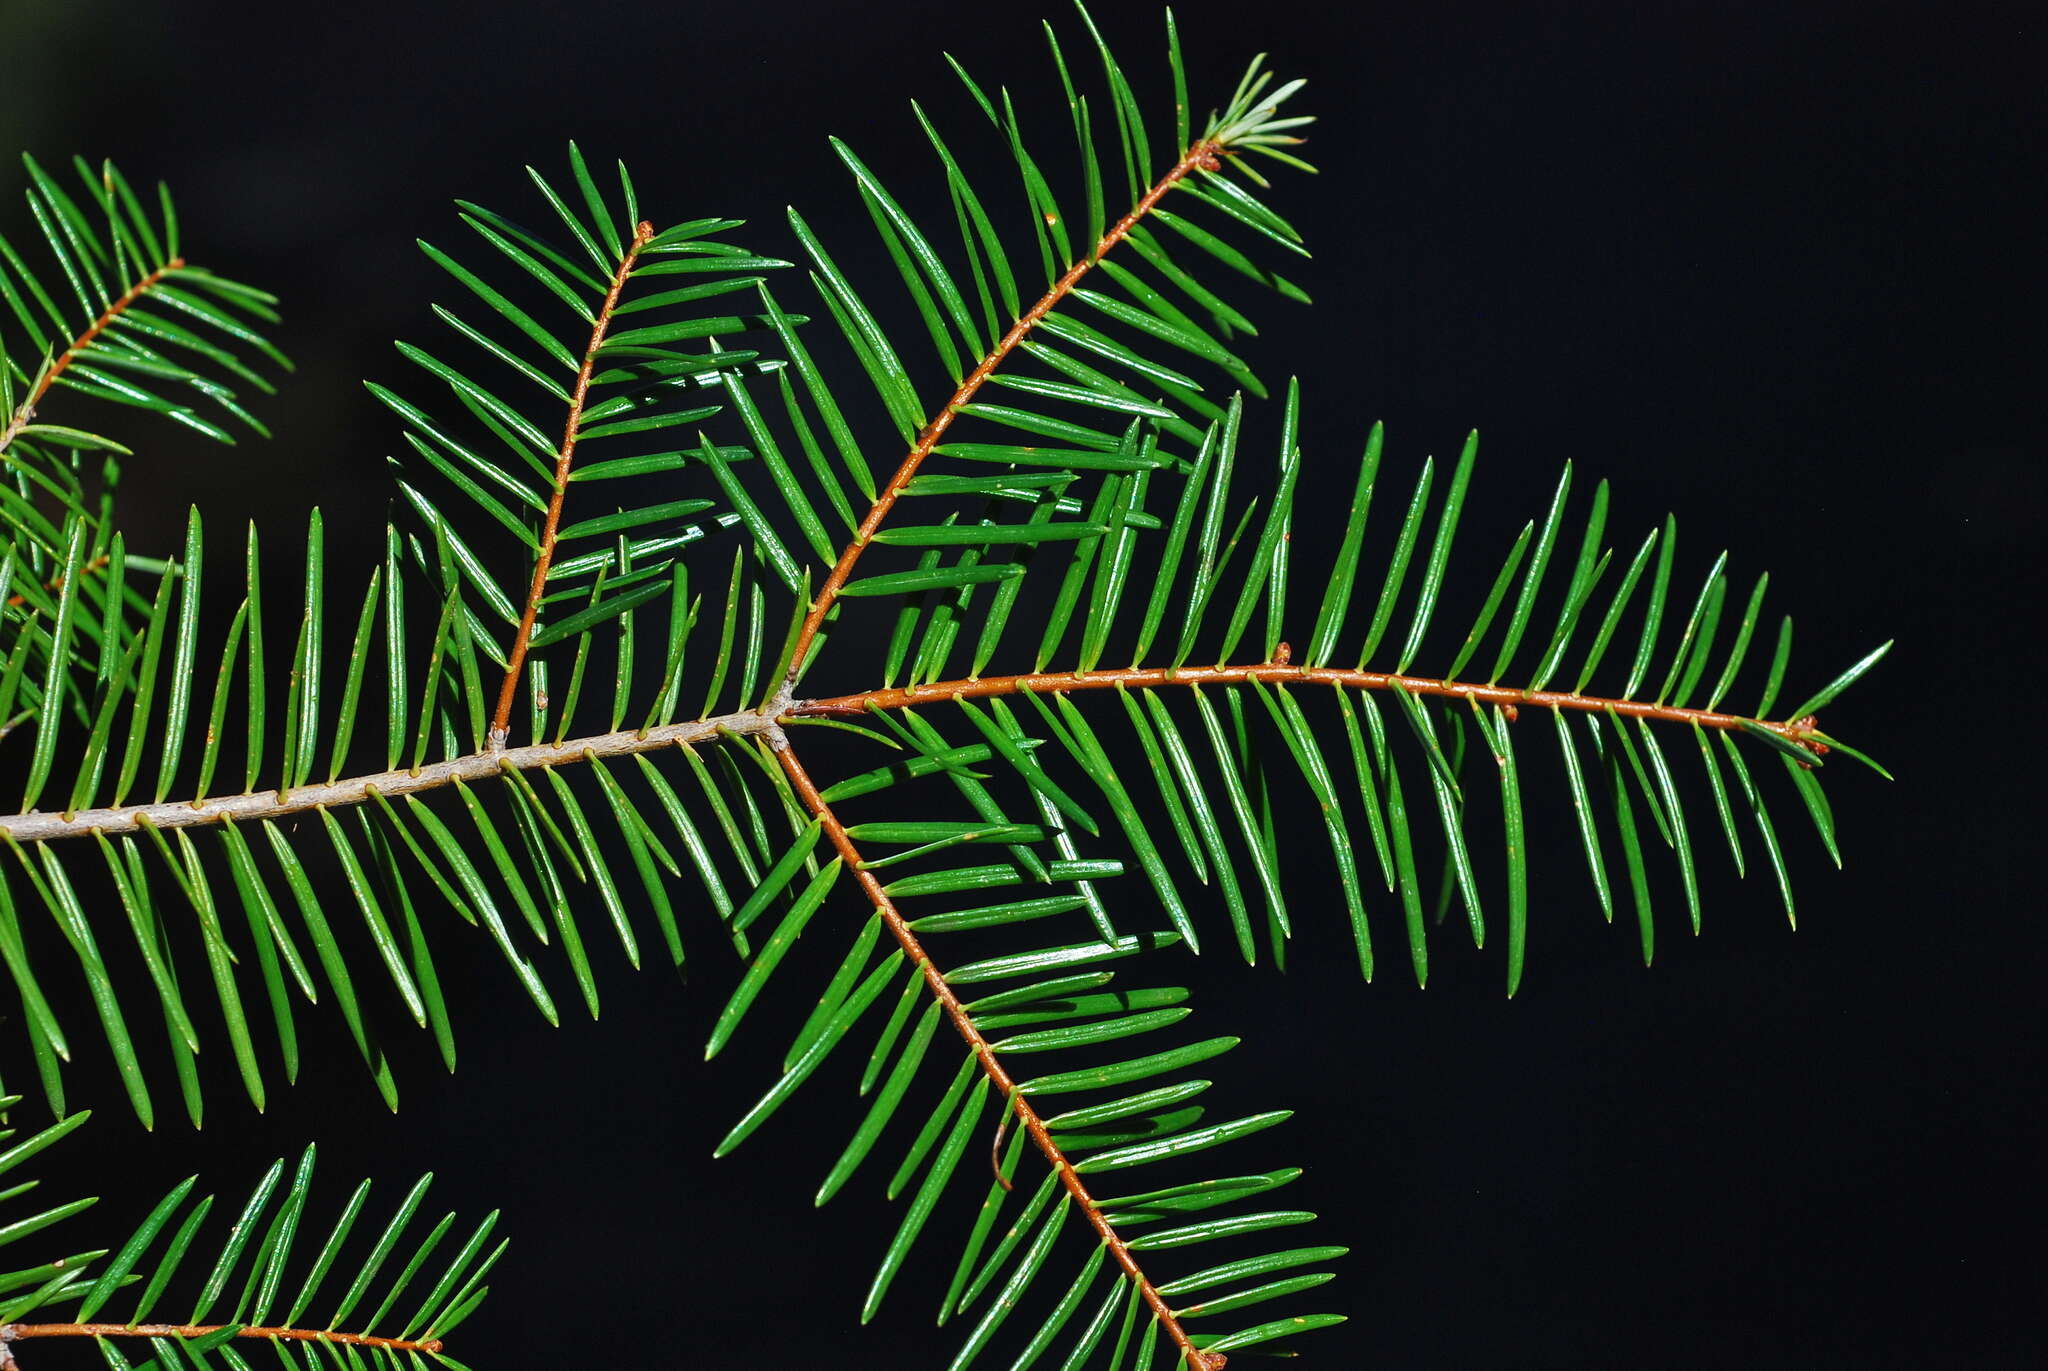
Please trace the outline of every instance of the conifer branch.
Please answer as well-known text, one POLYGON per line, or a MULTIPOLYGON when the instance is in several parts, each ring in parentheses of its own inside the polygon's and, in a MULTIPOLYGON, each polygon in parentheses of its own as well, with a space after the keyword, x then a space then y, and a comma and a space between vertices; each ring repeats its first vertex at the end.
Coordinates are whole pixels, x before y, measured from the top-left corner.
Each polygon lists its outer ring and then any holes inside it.
POLYGON ((1197 170, 1217 171, 1224 147, 1205 138, 1192 144, 1177 163, 1139 199, 1132 209, 1106 231, 1093 249, 1050 286, 981 360, 918 435, 912 448, 882 490, 824 581, 799 630, 790 656, 789 683, 796 681, 815 636, 834 605, 855 564, 905 488, 953 422, 961 406, 970 402, 985 382, 1040 321, 1062 301, 1103 255, 1122 242, 1132 229, 1171 189, 1197 170))
POLYGON ((1117 1264, 1127 1275, 1190 1371, 1221 1371, 1228 1358, 1198 1349, 1087 1188, 1024 1093, 1016 1085, 874 873, 866 869, 861 855, 784 737, 773 738, 776 755, 799 801, 816 818, 911 965, 915 966, 961 1038, 971 1050, 995 1093, 1001 1096, 1117 1264))
MULTIPOLYGON (((84 214, 31 160, 31 208, 78 301, 61 312, 8 248, 0 265, 21 276, 50 329, 0 273, 37 362, 0 375, 0 452, 19 437, 0 603, 19 639, 0 662, 0 733, 33 722, 34 752, 17 814, 0 814, 0 957, 54 1113, 70 1044, 17 936, 17 899, 56 920, 138 1118, 153 1124, 150 1076, 94 933, 110 884, 163 1012, 181 1096, 196 1127, 200 1044, 177 974, 189 941, 163 871, 196 915, 230 1051, 258 1110, 264 1072, 210 870, 225 860, 263 978, 287 1078, 297 1078, 293 990, 315 1000, 319 972, 388 1105, 397 1088, 366 1025, 343 941, 316 885, 345 886, 391 985, 454 1067, 453 1032, 412 890, 418 878, 486 930, 549 1023, 561 1020, 527 939, 561 949, 592 1016, 599 1010, 571 885, 599 895, 627 961, 643 960, 620 856, 637 878, 674 966, 685 960, 671 878, 700 879, 745 967, 705 1049, 719 1051, 848 870, 864 893, 850 948, 783 1061, 781 1077, 717 1147, 722 1156, 766 1121, 893 986, 897 1006, 870 1053, 860 1095, 887 1078, 817 1194, 823 1203, 885 1137, 944 1018, 967 1046, 888 1194, 924 1171, 870 1291, 865 1322, 941 1202, 999 1093, 995 1176, 941 1308, 941 1323, 987 1297, 956 1367, 965 1369, 1045 1269, 1077 1209, 1095 1242, 1019 1365, 1048 1350, 1111 1264, 1109 1294, 1063 1364, 1088 1361, 1121 1311, 1120 1362, 1141 1319, 1139 1359, 1219 1371, 1226 1355, 1342 1321, 1297 1314, 1226 1332, 1193 1321, 1313 1289, 1329 1272, 1181 1297, 1334 1256, 1338 1246, 1240 1259, 1156 1285, 1137 1254, 1285 1227, 1315 1216, 1294 1209, 1182 1220, 1282 1185, 1291 1168, 1126 1193, 1096 1178, 1235 1142, 1288 1116, 1284 1109, 1199 1127, 1206 1079, 1040 1115, 1061 1093, 1097 1092, 1184 1068, 1231 1049, 1235 1036, 1013 1079, 1007 1064, 1153 1033, 1188 1014, 1180 986, 1072 994, 1111 983, 1096 965, 1184 941, 1200 950, 1180 863, 1215 891, 1248 964, 1261 912, 1277 961, 1293 931, 1272 786, 1292 762, 1326 830, 1363 976, 1372 979, 1371 863, 1396 894, 1419 985, 1430 937, 1416 839, 1441 831, 1439 922, 1455 897, 1484 947, 1487 921, 1467 835, 1467 799, 1490 757, 1506 863, 1507 992, 1521 978, 1530 900, 1518 727, 1523 705, 1550 713, 1587 867, 1611 921, 1619 893, 1633 897, 1646 962, 1653 950, 1644 837, 1673 849, 1694 932, 1701 926, 1693 839, 1673 772, 1678 751, 1698 753, 1737 872, 1759 842, 1791 914, 1785 859, 1740 733, 1777 756, 1835 861, 1834 821, 1815 770, 1832 748, 1815 715, 1883 656, 1882 647, 1786 710, 1780 703, 1792 623, 1781 622, 1756 715, 1719 712, 1750 652, 1768 576, 1743 601, 1722 556, 1693 600, 1671 598, 1676 523, 1652 531, 1629 558, 1604 544, 1604 481, 1571 556, 1567 466, 1540 530, 1532 519, 1442 678, 1408 675, 1442 601, 1476 435, 1446 481, 1423 464, 1353 669, 1327 665, 1360 606, 1361 563, 1382 432, 1367 441, 1348 519, 1298 665, 1282 634, 1301 468, 1298 388, 1286 400, 1271 498, 1232 500, 1245 400, 1268 389, 1228 344, 1258 330, 1173 255, 1207 258, 1284 296, 1309 297, 1197 219, 1307 256, 1301 234, 1236 179, 1267 189, 1257 158, 1314 171, 1285 149, 1310 116, 1278 116, 1300 83, 1252 62, 1220 113, 1192 126, 1177 32, 1168 18, 1175 95, 1171 140, 1152 142, 1129 83, 1083 11, 1100 51, 1124 177, 1106 204, 1096 122, 1048 28, 1080 154, 1086 216, 1063 214, 1005 93, 964 81, 1023 175, 1037 260, 1026 274, 935 128, 971 282, 849 149, 839 146, 954 390, 935 411, 913 382, 915 365, 793 209, 812 280, 907 454, 880 488, 837 387, 756 273, 791 266, 717 236, 737 218, 676 222, 657 234, 622 164, 612 200, 573 142, 575 195, 531 172, 572 239, 563 252, 495 212, 463 202, 463 221, 572 321, 533 317, 486 278, 422 240, 421 249, 485 306, 484 328, 435 308, 466 340, 548 398, 535 407, 401 343, 399 351, 442 385, 474 421, 448 424, 378 384, 369 390, 405 423, 398 491, 422 523, 389 525, 350 637, 330 594, 317 512, 306 540, 303 610, 286 680, 265 645, 265 579, 253 526, 209 707, 201 699, 205 535, 195 510, 179 559, 132 558, 78 451, 119 446, 33 421, 69 367, 67 385, 232 441, 225 428, 127 378, 190 386, 260 433, 221 380, 180 364, 177 348, 268 391, 268 383, 187 322, 156 318, 141 299, 290 364, 234 312, 275 324, 274 297, 185 266, 165 197, 162 241, 111 165, 82 177, 118 241, 99 243, 84 214), (795 697, 840 597, 898 603, 880 685, 812 700, 795 697), (923 940, 1086 912, 1090 939, 935 966, 923 940), (907 751, 820 789, 790 740, 798 724, 832 726, 907 751), (982 676, 1033 588, 1060 569, 1031 672, 982 676), (1121 933, 1097 883, 1125 874, 1127 856, 1171 927, 1121 933), (855 799, 942 774, 972 823, 855 799), (1625 684, 1585 695, 1632 604, 1641 628, 1625 684), (989 1253, 1027 1138, 1050 1171, 989 1253), (730 410, 746 441, 672 451, 668 431, 730 410), (741 534, 730 574, 707 582, 684 554, 722 527, 741 534), (338 780, 382 694, 384 769, 338 780), (1150 582, 1126 667, 1101 667, 1131 590, 1150 582), (635 505, 642 478, 695 468, 717 489, 668 491, 635 505), (861 574, 871 541, 919 550, 915 569, 861 574), (1233 399, 1155 359, 1180 353, 1222 371, 1233 399), (960 413, 1029 437, 946 442, 960 413), (694 303, 758 289, 765 313, 700 313, 694 303), (1011 823, 995 786, 1028 790, 1035 822, 1011 823), (1598 621, 1576 675, 1559 673, 1576 631, 1598 621), (650 756, 680 748, 700 798, 650 756), (939 894, 1029 888, 927 913, 939 894), (696 719, 680 701, 695 672, 710 676, 696 719), (947 666, 978 620, 972 664, 947 666), (757 350, 722 342, 733 333, 770 333, 757 350)), ((0 1317, 0 1371, 24 1338, 159 1339, 160 1360, 265 1338, 287 1362, 441 1357, 441 1338, 467 1317, 503 1244, 482 1257, 495 1214, 396 1338, 292 1327, 325 1274, 360 1190, 294 1308, 270 1304, 303 1203, 310 1149, 232 1312, 217 1301, 278 1190, 280 1161, 257 1189, 187 1325, 148 1322, 211 1197, 175 1227, 188 1179, 139 1228, 96 1285, 59 1276, 0 1317), (151 1242, 177 1234, 130 1322, 95 1322, 151 1242), (71 1297, 73 1323, 16 1323, 71 1297)), ((426 1183, 403 1203, 345 1304, 348 1318, 426 1183)), ((0 1172, 81 1119, 0 1153, 0 1172)), ((0 1246, 61 1211, 0 1227, 0 1246)))
POLYGON ((790 709, 792 716, 856 717, 875 709, 889 710, 940 701, 1031 693, 1052 694, 1094 689, 1243 684, 1249 682, 1320 684, 1366 690, 1401 690, 1411 695, 1470 700, 1511 710, 1524 705, 1622 716, 1736 732, 1759 726, 1809 750, 1825 752, 1825 746, 1814 741, 1817 719, 1770 723, 1715 711, 1570 693, 1356 670, 1295 666, 1286 662, 1284 643, 1278 660, 1268 663, 1190 668, 1142 668, 1056 672, 962 679, 808 700, 790 709))
POLYGON ((642 220, 635 226, 634 235, 611 278, 608 291, 596 316, 571 397, 562 442, 557 454, 552 488, 539 537, 533 577, 509 654, 490 729, 489 744, 491 752, 503 751, 520 679, 556 549, 583 413, 596 364, 622 293, 642 249, 656 234, 651 223, 642 220))
POLYGON ((20 433, 32 422, 37 406, 62 374, 100 335, 169 274, 185 266, 183 257, 173 257, 162 266, 148 272, 111 303, 51 361, 0 433, 0 453, 4 453, 20 433))
POLYGON ((1816 754, 1826 753, 1815 718, 1775 724, 1712 711, 1627 700, 1342 669, 1297 667, 1283 661, 1248 665, 1059 672, 965 679, 803 700, 652 728, 624 730, 556 742, 473 753, 415 768, 401 768, 290 789, 76 811, 0 815, 0 841, 41 842, 92 836, 278 819, 319 809, 349 808, 372 800, 440 790, 457 782, 488 780, 507 771, 522 771, 683 747, 725 736, 775 736, 782 721, 812 718, 857 718, 873 710, 890 710, 949 700, 1118 688, 1197 687, 1251 682, 1322 684, 1366 690, 1400 689, 1416 695, 1617 715, 1733 732, 1762 728, 1816 754))

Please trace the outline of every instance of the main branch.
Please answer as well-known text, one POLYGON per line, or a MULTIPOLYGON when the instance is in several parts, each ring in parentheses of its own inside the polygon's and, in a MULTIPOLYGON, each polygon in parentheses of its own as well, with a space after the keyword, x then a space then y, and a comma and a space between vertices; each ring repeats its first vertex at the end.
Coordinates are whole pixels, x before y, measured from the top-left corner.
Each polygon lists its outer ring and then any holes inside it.
POLYGON ((494 752, 503 749, 508 738, 510 720, 535 624, 558 541, 558 533, 574 460, 577 440, 593 372, 624 286, 631 275, 642 247, 655 236, 652 224, 643 220, 636 226, 634 237, 615 271, 604 300, 595 319, 570 401, 562 442, 557 455, 552 489, 538 544, 534 574, 512 645, 489 733, 489 746, 494 752))
POLYGON ((1523 705, 1630 717, 1734 731, 1758 725, 1815 754, 1825 749, 1814 737, 1815 719, 1767 724, 1735 715, 1627 700, 1332 668, 1308 668, 1275 662, 1248 665, 1112 670, 973 678, 785 703, 780 709, 752 710, 662 726, 470 754, 413 769, 403 768, 290 789, 76 811, 0 815, 0 842, 36 842, 164 829, 263 821, 315 810, 345 808, 385 797, 435 791, 455 783, 488 780, 507 771, 573 765, 592 759, 653 752, 734 735, 774 735, 781 720, 858 717, 872 709, 895 709, 962 698, 1016 695, 1028 690, 1044 694, 1114 688, 1161 688, 1240 684, 1255 680, 1276 684, 1307 683, 1371 690, 1401 689, 1413 695, 1473 699, 1512 708, 1523 705))
POLYGON ((1220 1371, 1227 1358, 1196 1349, 1164 1298, 1154 1286, 1063 1153, 1027 1097, 1015 1089, 1016 1085, 879 881, 864 865, 858 850, 784 738, 775 738, 776 755, 799 800, 817 819, 901 949, 905 958, 920 969, 924 980, 1000 1097, 1009 1101, 1017 1119, 1119 1266, 1125 1271, 1190 1371, 1220 1371))
POLYGON ((927 456, 932 452, 955 418, 959 407, 971 401, 982 385, 1044 316, 1055 308, 1103 255, 1118 245, 1165 194, 1197 169, 1217 170, 1222 148, 1206 140, 1197 142, 1096 244, 1092 251, 1071 266, 1011 327, 990 353, 983 357, 925 428, 877 498, 822 585, 799 630, 790 658, 789 683, 795 682, 814 637, 839 596, 861 554, 927 456))
POLYGON ((0 817, 0 842, 34 842, 165 829, 272 820, 319 809, 339 809, 367 803, 376 795, 388 797, 441 790, 455 783, 489 780, 509 772, 583 763, 595 759, 683 747, 729 735, 768 733, 775 720, 762 712, 744 712, 638 730, 626 730, 565 741, 469 754, 412 769, 404 768, 291 789, 59 813, 37 811, 0 817))

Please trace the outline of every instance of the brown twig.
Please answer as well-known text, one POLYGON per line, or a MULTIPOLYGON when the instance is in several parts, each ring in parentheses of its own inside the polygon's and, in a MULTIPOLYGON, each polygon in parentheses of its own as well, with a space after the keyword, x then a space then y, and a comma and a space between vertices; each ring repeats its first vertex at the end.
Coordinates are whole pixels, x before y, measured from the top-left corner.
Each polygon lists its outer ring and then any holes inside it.
POLYGON ((183 268, 185 264, 183 257, 174 257, 163 265, 146 274, 113 302, 57 356, 31 392, 22 402, 0 434, 0 453, 4 451, 32 420, 36 408, 58 378, 118 317, 170 273, 183 268))
POLYGON ((554 555, 582 417, 597 358, 622 292, 643 246, 655 236, 652 224, 643 220, 636 227, 634 237, 613 275, 609 289, 597 315, 570 400, 564 435, 556 460, 553 486, 538 545, 534 574, 507 660, 507 664, 488 737, 492 752, 505 747, 519 682, 554 555))
POLYGON ((952 423, 960 406, 971 401, 986 380, 1045 315, 1055 308, 1100 257, 1124 239, 1135 224, 1177 184, 1197 169, 1216 170, 1222 149, 1206 140, 1197 143, 1099 240, 1092 251, 1067 270, 1011 327, 992 351, 977 364, 944 405, 918 435, 914 445, 880 493, 819 590, 799 630, 790 657, 788 683, 796 680, 814 637, 848 580, 852 568, 910 480, 952 423))
MULTIPOLYGON (((106 566, 110 560, 109 554, 99 554, 78 567, 78 575, 91 575, 106 566)), ((62 589, 65 584, 66 578, 60 575, 44 584, 44 590, 53 593, 62 589)), ((17 593, 9 597, 5 603, 8 608, 18 607, 26 603, 26 595, 17 593)))
POLYGON ((1035 1109, 1013 1081, 874 874, 864 869, 858 850, 784 738, 774 739, 775 753, 798 799, 817 819, 908 960, 917 967, 959 1035, 967 1043, 995 1091, 1010 1101, 1016 1118, 1046 1160, 1115 1261, 1131 1279, 1163 1331, 1192 1371, 1220 1371, 1227 1358, 1196 1348, 1167 1303, 1144 1272, 1063 1153, 1035 1109))
MULTIPOLYGON (((193 1325, 86 1323, 0 1325, 0 1349, 23 1339, 62 1337, 170 1337, 193 1340, 235 1325, 193 1325)), ((438 1353, 443 1345, 439 1339, 412 1341, 366 1335, 296 1328, 255 1326, 241 1328, 234 1336, 239 1339, 289 1340, 380 1348, 392 1352, 438 1353)))
POLYGON ((1764 727, 1808 748, 1814 721, 1766 723, 1714 711, 1575 694, 1335 668, 1316 668, 1271 662, 1247 665, 1056 672, 963 679, 802 701, 787 712, 798 717, 856 717, 873 709, 892 709, 953 699, 1011 695, 1030 691, 1050 694, 1092 689, 1243 684, 1250 681, 1321 684, 1371 690, 1399 689, 1413 695, 1473 700, 1513 708, 1525 705, 1640 718, 1660 722, 1695 723, 1704 728, 1738 730, 1752 724, 1764 727))

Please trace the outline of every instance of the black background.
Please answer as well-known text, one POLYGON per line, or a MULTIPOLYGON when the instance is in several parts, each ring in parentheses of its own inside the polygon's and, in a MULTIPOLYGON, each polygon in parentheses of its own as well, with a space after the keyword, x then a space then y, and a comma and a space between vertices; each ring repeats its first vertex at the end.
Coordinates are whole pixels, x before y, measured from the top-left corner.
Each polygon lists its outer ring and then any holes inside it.
MULTIPOLYGON (((1309 1344, 1315 1366, 2011 1365, 2042 1350, 2035 1174, 2042 1141, 2037 662, 2044 478, 2039 433, 2039 42, 2026 6, 1827 5, 1181 7, 1202 103, 1258 48, 1309 81, 1319 179, 1288 178, 1273 198, 1310 236, 1312 312, 1262 302, 1261 371, 1304 378, 1309 486, 1295 534, 1300 565, 1339 511, 1365 424, 1385 419, 1393 471, 1485 433, 1467 579, 1540 504, 1564 459, 1615 482, 1619 531, 1679 512, 1692 575, 1723 545, 1739 580, 1766 564, 1815 682, 1889 636, 1901 646, 1827 721, 1889 762, 1900 783, 1830 767, 1848 868, 1832 872, 1811 835, 1792 829, 1802 926, 1790 933, 1766 880, 1711 879, 1702 938, 1666 919, 1655 968, 1641 967, 1630 928, 1599 923, 1566 829, 1538 848, 1530 973, 1514 1003, 1500 996, 1499 957, 1443 936, 1426 993, 1391 969, 1362 987, 1307 840, 1296 911, 1307 928, 1286 978, 1209 959, 1194 968, 1203 1024, 1248 1038, 1228 1079, 1248 1105, 1300 1111, 1269 1151, 1310 1167, 1296 1192, 1353 1251, 1324 1302, 1352 1320, 1309 1344)), ((905 97, 971 128, 938 52, 1009 85, 1049 147, 1061 116, 1031 7, 494 3, 324 6, 76 3, 7 9, 0 139, 54 161, 77 149, 176 184, 193 257, 284 295, 298 379, 263 410, 278 437, 228 451, 148 431, 130 470, 128 525, 139 543, 164 546, 190 499, 225 527, 254 514, 288 547, 308 502, 324 504, 342 545, 375 532, 395 430, 356 382, 399 373, 388 339, 429 333, 426 304, 448 291, 410 239, 457 240, 450 196, 528 211, 521 163, 559 167, 564 137, 631 163, 651 217, 749 216, 747 242, 792 256, 779 211, 792 200, 877 283, 869 227, 823 136, 845 135, 891 183, 931 189, 929 159, 905 97)), ((451 952, 463 1067, 441 1078, 423 1041, 399 1045, 407 1107, 388 1118, 342 1053, 329 1053, 259 1118, 222 1088, 202 1135, 169 1123, 147 1138, 114 1106, 42 1173, 129 1215, 190 1168, 233 1190, 267 1159, 319 1136, 328 1176, 440 1171, 439 1197, 468 1214, 502 1204, 515 1244, 454 1352, 474 1366, 942 1366, 958 1330, 929 1331, 930 1288, 951 1268, 931 1242, 875 1328, 853 1326, 866 1269, 887 1230, 874 1186, 815 1214, 807 1195, 847 1122, 815 1100, 716 1166, 709 1147, 766 1082, 766 1053, 697 1060, 730 973, 710 966, 681 994, 663 973, 608 968, 605 1020, 543 1028, 486 952, 451 952)), ((1115 4, 1101 17, 1127 68, 1164 69, 1155 10, 1115 4)))

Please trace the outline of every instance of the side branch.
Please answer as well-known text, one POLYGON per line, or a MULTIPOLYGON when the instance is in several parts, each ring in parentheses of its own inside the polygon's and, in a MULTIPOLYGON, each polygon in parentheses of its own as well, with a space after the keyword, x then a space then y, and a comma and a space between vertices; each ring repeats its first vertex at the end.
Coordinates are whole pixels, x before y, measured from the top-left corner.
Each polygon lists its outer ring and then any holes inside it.
POLYGON ((917 437, 916 442, 882 490, 821 587, 800 628, 791 653, 789 682, 793 684, 814 638, 849 577, 853 567, 901 493, 955 419, 958 406, 968 403, 992 374, 1040 320, 1056 307, 1101 256, 1113 248, 1173 187, 1197 169, 1216 170, 1221 150, 1215 143, 1200 140, 1190 149, 1100 240, 1035 302, 975 367, 917 437))
POLYGON ((533 577, 507 661, 507 665, 489 732, 490 747, 494 751, 504 748, 521 675, 558 540, 558 534, 586 400, 596 363, 622 292, 643 246, 655 235, 652 224, 643 220, 636 227, 634 237, 614 274, 607 293, 597 314, 571 397, 562 443, 558 451, 551 494, 540 535, 533 577))
MULTIPOLYGON (((78 568, 78 575, 92 575, 104 568, 111 560, 110 555, 102 553, 90 559, 78 568)), ((65 576, 61 574, 44 583, 43 590, 53 594, 62 590, 65 584, 65 576)), ((8 597, 4 605, 9 608, 19 607, 27 602, 27 595, 18 593, 8 597)))
MULTIPOLYGON (((200 1325, 72 1323, 12 1325, 0 1326, 0 1367, 13 1367, 13 1361, 8 1349, 12 1343, 23 1339, 62 1337, 131 1337, 195 1339, 236 1325, 200 1325)), ((239 1339, 286 1340, 378 1348, 386 1351, 437 1354, 443 1345, 439 1339, 412 1341, 359 1334, 285 1327, 242 1326, 233 1336, 239 1339)))
POLYGON ((1695 723, 1705 728, 1736 730, 1758 725, 1810 749, 1814 720, 1770 724, 1724 713, 1643 702, 1356 670, 1295 666, 1282 662, 1189 668, 1105 670, 973 678, 801 701, 786 711, 792 716, 857 717, 873 709, 893 709, 953 699, 1011 695, 1025 692, 1058 693, 1092 689, 1241 684, 1250 681, 1323 684, 1371 690, 1399 689, 1413 695, 1472 699, 1511 708, 1524 705, 1619 715, 1663 722, 1695 723))
POLYGON ((33 419, 36 408, 59 377, 103 332, 169 273, 182 269, 185 264, 183 257, 176 257, 142 277, 113 302, 55 358, 0 432, 0 453, 4 451, 33 419))
POLYGON ((823 798, 785 738, 775 738, 776 754, 798 798, 817 819, 909 961, 919 968, 926 983, 962 1039, 967 1043, 998 1096, 1011 1101, 1017 1120, 1052 1169, 1113 1258, 1134 1283, 1162 1329, 1191 1371, 1220 1371, 1227 1358, 1196 1349, 1167 1304, 1101 1210, 1027 1098, 1015 1089, 1015 1084, 876 877, 863 867, 861 856, 827 802, 823 798))

